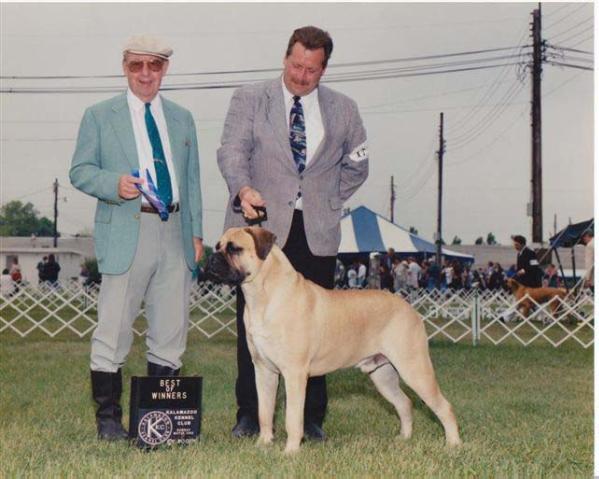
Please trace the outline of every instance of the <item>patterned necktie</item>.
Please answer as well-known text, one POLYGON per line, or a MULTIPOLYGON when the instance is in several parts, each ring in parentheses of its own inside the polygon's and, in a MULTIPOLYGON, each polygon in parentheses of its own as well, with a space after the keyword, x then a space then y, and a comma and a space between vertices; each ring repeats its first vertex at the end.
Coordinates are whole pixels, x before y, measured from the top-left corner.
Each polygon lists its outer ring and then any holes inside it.
POLYGON ((289 135, 291 148, 294 160, 297 166, 298 172, 302 173, 306 165, 306 149, 307 151, 305 124, 304 114, 302 105, 300 101, 302 97, 296 96, 293 97, 294 103, 290 112, 290 131, 289 135))
POLYGON ((151 103, 145 103, 145 121, 148 134, 152 148, 157 185, 158 192, 165 205, 169 206, 172 201, 172 192, 171 181, 162 144, 156 123, 150 109, 151 103))

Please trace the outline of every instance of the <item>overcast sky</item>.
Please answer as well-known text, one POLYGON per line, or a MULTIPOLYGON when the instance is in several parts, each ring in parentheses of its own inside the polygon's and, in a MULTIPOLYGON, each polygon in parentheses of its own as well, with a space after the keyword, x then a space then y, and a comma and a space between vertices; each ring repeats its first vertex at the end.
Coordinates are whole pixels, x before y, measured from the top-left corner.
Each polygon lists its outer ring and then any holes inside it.
MULTIPOLYGON (((394 220, 405 227, 414 226, 429 241, 436 227, 438 126, 440 112, 444 112, 447 149, 445 157, 443 238, 450 243, 455 234, 468 244, 492 231, 500 242, 507 243, 512 232, 531 237, 531 222, 525 211, 530 197, 530 73, 525 67, 505 64, 528 60, 529 24, 536 3, 498 4, 140 4, 1 4, 1 76, 93 76, 97 78, 46 79, 3 79, 1 87, 45 89, 95 87, 125 88, 125 79, 96 77, 121 74, 121 47, 130 34, 151 33, 167 38, 174 50, 169 73, 162 85, 234 82, 275 77, 279 72, 183 76, 173 74, 272 68, 280 68, 288 39, 293 29, 310 23, 330 31, 336 46, 325 78, 344 72, 364 72, 498 57, 490 63, 501 67, 450 73, 327 83, 357 100, 367 129, 371 154, 369 179, 345 206, 366 206, 388 218, 390 211, 390 176, 394 175, 397 191, 394 220), (409 62, 381 63, 342 68, 337 64, 507 48, 499 51, 409 62)), ((113 92, 57 93, 5 93, 1 93, 1 203, 12 200, 31 201, 42 214, 51 217, 53 204, 51 185, 55 177, 60 182, 59 229, 65 235, 92 230, 95 201, 72 188, 67 177, 81 116, 87 106, 117 94, 113 92)), ((559 227, 593 216, 593 72, 576 68, 545 64, 543 75, 543 230, 545 239, 553 232, 554 213, 559 227)), ((212 245, 221 233, 227 192, 216 162, 216 153, 232 89, 166 90, 164 95, 192 111, 199 134, 206 242, 212 245)), ((543 37, 552 45, 570 50, 549 49, 551 61, 590 68, 593 48, 593 4, 543 4, 543 37)))

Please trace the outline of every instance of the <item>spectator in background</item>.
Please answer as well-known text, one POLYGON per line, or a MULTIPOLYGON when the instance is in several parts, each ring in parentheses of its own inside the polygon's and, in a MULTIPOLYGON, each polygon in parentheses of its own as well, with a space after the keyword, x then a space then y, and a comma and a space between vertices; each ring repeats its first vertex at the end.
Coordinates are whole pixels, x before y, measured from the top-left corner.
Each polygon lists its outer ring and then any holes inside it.
POLYGON ((431 260, 428 264, 427 275, 428 279, 427 280, 427 284, 426 286, 429 291, 440 288, 440 283, 441 271, 439 266, 435 261, 431 260))
POLYGON ((367 278, 367 270, 366 266, 361 260, 357 260, 357 275, 356 280, 358 289, 359 288, 363 288, 366 286, 367 278))
POLYGON ((422 269, 413 257, 409 257, 408 260, 408 279, 407 284, 410 289, 417 289, 419 286, 419 282, 420 276, 422 269))
POLYGON ((343 287, 345 276, 345 267, 342 261, 337 258, 336 260, 335 275, 335 283, 336 287, 340 288, 343 287))
POLYGON ((487 288, 487 279, 485 273, 482 268, 479 267, 477 272, 480 281, 479 288, 484 290, 485 289, 487 288))
POLYGON ((462 275, 462 283, 464 288, 468 290, 470 290, 472 286, 472 275, 471 268, 469 264, 467 264, 464 268, 462 275))
POLYGON ((393 261, 395 257, 395 252, 393 248, 388 248, 386 255, 381 259, 381 264, 384 264, 389 271, 391 271, 393 267, 393 261))
POLYGON ((489 261, 487 266, 486 273, 486 277, 489 278, 490 278, 493 273, 494 269, 494 265, 495 265, 493 261, 489 261))
POLYGON ((59 273, 61 268, 59 264, 55 259, 54 253, 48 256, 48 261, 44 269, 44 273, 46 280, 50 285, 54 286, 57 284, 58 280, 59 273))
POLYGON ((393 290, 393 284, 392 269, 389 268, 387 264, 386 258, 382 258, 379 266, 380 284, 380 288, 384 290, 385 288, 391 292, 395 292, 393 290))
POLYGON ((495 290, 502 289, 504 285, 504 275, 503 270, 499 263, 495 263, 491 274, 489 278, 488 288, 491 290, 495 290))
POLYGON ((357 273, 356 269, 353 265, 348 269, 347 274, 347 283, 349 288, 353 289, 357 288, 357 273))
POLYGON ((40 260, 36 266, 36 268, 38 272, 38 284, 40 285, 44 283, 46 281, 45 276, 45 266, 48 260, 48 256, 44 256, 42 260, 40 260))
POLYGON ((2 271, 2 275, 0 277, 0 293, 3 297, 7 298, 13 295, 15 291, 15 286, 11 275, 8 269, 6 268, 2 271))
POLYGON ((395 292, 406 289, 407 285, 408 271, 408 265, 406 261, 396 258, 394 262, 393 270, 392 272, 395 292))
POLYGON ((471 276, 472 276, 471 280, 471 284, 472 288, 483 290, 483 281, 481 277, 481 274, 475 269, 471 271, 471 276))
POLYGON ((591 288, 594 292, 594 245, 593 232, 589 231, 585 231, 581 237, 581 241, 585 246, 585 266, 586 272, 584 280, 584 286, 591 288))
POLYGON ((545 286, 550 287, 559 287, 559 278, 557 269, 554 264, 550 264, 545 271, 544 276, 543 282, 545 286))
POLYGON ((451 287, 453 280, 454 271, 453 268, 450 263, 446 259, 444 266, 444 267, 441 273, 444 280, 441 285, 441 290, 445 290, 451 287))
POLYGON ((462 278, 463 268, 460 262, 456 260, 454 260, 452 265, 453 269, 453 277, 452 286, 453 290, 462 288, 463 286, 462 278))
POLYGON ((14 285, 15 290, 14 293, 17 293, 19 290, 23 280, 21 271, 20 266, 17 259, 14 259, 10 269, 10 275, 14 285))
POLYGON ((79 266, 81 267, 79 275, 79 283, 81 286, 85 286, 88 281, 90 274, 90 273, 85 264, 86 263, 83 263, 79 266))

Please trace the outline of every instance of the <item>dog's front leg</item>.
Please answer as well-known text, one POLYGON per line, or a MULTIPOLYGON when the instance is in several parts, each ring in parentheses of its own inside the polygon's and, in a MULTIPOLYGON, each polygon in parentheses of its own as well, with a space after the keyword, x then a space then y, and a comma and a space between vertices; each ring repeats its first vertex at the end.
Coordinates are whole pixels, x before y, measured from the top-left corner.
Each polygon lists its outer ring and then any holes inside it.
POLYGON ((303 437, 304 427, 303 428, 304 418, 304 408, 308 374, 307 372, 303 372, 293 371, 284 375, 286 391, 286 420, 287 440, 285 454, 293 453, 299 450, 300 443, 303 437))
POLYGON ((258 440, 258 444, 271 444, 273 440, 273 420, 276 401, 276 396, 279 379, 279 374, 272 371, 260 364, 255 364, 255 373, 258 401, 258 411, 260 431, 260 435, 258 440))

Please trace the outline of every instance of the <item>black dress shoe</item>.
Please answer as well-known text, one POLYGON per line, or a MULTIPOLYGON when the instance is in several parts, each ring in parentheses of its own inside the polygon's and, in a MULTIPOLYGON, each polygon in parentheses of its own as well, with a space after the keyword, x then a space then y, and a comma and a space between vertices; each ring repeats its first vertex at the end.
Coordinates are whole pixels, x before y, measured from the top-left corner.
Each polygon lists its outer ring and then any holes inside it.
POLYGON ((249 416, 242 416, 232 430, 232 436, 236 438, 249 437, 256 436, 259 432, 259 426, 257 421, 253 418, 249 416))
POLYGON ((322 428, 315 423, 311 422, 304 425, 304 439, 316 441, 326 441, 326 434, 322 428))

